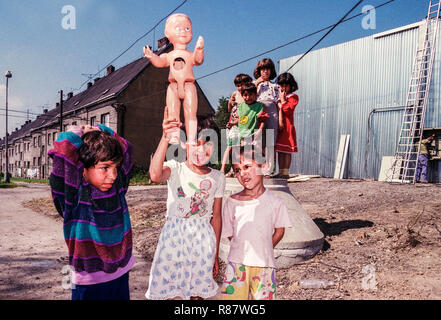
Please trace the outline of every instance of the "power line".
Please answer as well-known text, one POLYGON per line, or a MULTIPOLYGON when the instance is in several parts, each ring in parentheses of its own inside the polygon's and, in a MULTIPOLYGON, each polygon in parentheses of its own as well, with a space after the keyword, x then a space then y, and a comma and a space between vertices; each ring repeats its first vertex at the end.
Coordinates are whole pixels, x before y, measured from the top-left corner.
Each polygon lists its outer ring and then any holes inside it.
MULTIPOLYGON (((343 23, 354 19, 364 14, 365 13, 360 13, 352 16, 348 18, 345 17, 352 12, 355 7, 364 0, 360 0, 358 4, 346 14, 338 23, 325 27, 301 37, 288 42, 266 51, 258 54, 246 59, 240 61, 229 66, 222 68, 198 78, 195 80, 199 80, 221 72, 254 59, 272 52, 277 50, 310 37, 314 35, 322 32, 328 29, 333 29, 338 25, 343 23)), ((124 102, 127 103, 134 102, 160 94, 166 92, 166 89, 163 89, 148 95, 143 96, 124 102)), ((167 16, 160 21, 151 29, 144 35, 137 39, 135 43, 145 36, 150 32, 160 23, 175 11, 181 7, 187 0, 182 3, 167 16)), ((378 9, 395 1, 396 0, 389 0, 373 8, 378 9)), ((37 115, 44 116, 44 115, 33 113, 29 113, 37 115)), ((8 109, 9 111, 13 111, 20 112, 15 110, 8 109)), ((30 107, 32 108, 41 107, 41 106, 30 107)))
POLYGON ((309 49, 286 70, 287 73, 291 68, 292 68, 308 54, 314 48, 325 38, 340 24, 341 24, 348 15, 357 7, 363 2, 363 0, 359 0, 340 20, 325 34, 309 49))
MULTIPOLYGON (((196 81, 208 77, 239 65, 267 54, 305 39, 322 32, 326 30, 334 27, 342 23, 347 22, 356 18, 364 14, 365 13, 360 13, 347 18, 342 20, 335 24, 330 25, 308 34, 268 50, 228 66, 217 70, 197 78, 196 77, 196 81)), ((148 95, 138 97, 132 100, 126 101, 126 103, 133 102, 143 99, 148 98, 155 95, 166 92, 166 88, 162 90, 148 95)), ((390 0, 383 3, 373 8, 375 9, 380 8, 396 0, 390 0)), ((348 15, 347 13, 344 18, 348 15)))
MULTIPOLYGON (((187 1, 188 0, 184 0, 180 5, 173 10, 167 15, 157 22, 152 28, 137 39, 126 49, 123 51, 115 58, 107 64, 101 69, 96 73, 92 75, 92 79, 94 77, 104 70, 128 51, 138 42, 145 37, 151 32, 154 31, 157 26, 166 19, 177 10, 184 5, 187 1)), ((83 87, 89 80, 90 79, 87 80, 81 84, 79 88, 73 91, 77 91, 83 87)))
MULTIPOLYGON (((195 80, 199 80, 210 76, 215 74, 226 70, 254 59, 280 49, 287 46, 305 39, 322 32, 328 29, 335 27, 338 23, 336 24, 330 25, 313 32, 301 37, 288 42, 266 51, 253 56, 249 58, 245 59, 226 67, 222 68, 198 78, 195 80)), ((354 19, 364 14, 365 13, 360 13, 338 22, 343 23, 354 19)), ((373 8, 377 9, 395 1, 396 0, 390 0, 373 8)))

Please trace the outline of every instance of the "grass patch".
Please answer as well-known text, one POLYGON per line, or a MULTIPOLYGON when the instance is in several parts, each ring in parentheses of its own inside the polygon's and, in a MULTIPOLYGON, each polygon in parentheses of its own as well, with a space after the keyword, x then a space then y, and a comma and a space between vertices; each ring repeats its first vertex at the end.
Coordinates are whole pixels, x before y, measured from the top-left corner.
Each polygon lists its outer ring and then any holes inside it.
POLYGON ((2 181, 0 181, 0 188, 5 188, 3 189, 12 188, 20 187, 19 185, 12 183, 6 183, 2 181))
POLYGON ((12 181, 21 182, 34 183, 38 183, 45 184, 49 185, 49 180, 47 179, 38 179, 22 178, 16 177, 12 178, 11 176, 10 180, 12 181))
POLYGON ((149 176, 148 169, 142 167, 136 166, 135 165, 132 172, 132 176, 130 181, 130 185, 162 185, 166 184, 165 182, 161 183, 157 183, 153 182, 152 181, 149 176))

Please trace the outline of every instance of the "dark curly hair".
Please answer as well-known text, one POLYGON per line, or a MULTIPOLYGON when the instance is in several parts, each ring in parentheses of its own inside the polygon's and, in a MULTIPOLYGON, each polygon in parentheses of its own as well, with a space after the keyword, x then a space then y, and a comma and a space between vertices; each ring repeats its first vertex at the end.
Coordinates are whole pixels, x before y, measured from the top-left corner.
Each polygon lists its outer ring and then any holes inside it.
POLYGON ((91 131, 86 133, 82 136, 83 144, 79 149, 79 160, 83 163, 85 168, 87 169, 94 166, 101 161, 111 161, 116 163, 120 163, 123 159, 123 149, 119 141, 113 136, 110 133, 102 131, 91 131))
POLYGON ((281 74, 280 74, 278 78, 277 79, 277 84, 282 85, 287 84, 291 86, 292 93, 298 90, 298 85, 291 73, 286 72, 281 74))

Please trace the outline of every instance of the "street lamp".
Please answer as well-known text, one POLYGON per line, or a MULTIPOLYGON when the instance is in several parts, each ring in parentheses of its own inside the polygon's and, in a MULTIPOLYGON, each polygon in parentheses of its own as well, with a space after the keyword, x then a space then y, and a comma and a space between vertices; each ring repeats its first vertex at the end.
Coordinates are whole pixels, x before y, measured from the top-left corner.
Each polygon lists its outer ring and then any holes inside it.
POLYGON ((10 181, 9 176, 8 165, 9 167, 8 158, 8 109, 8 79, 12 77, 12 73, 10 71, 6 71, 5 75, 6 79, 6 126, 5 145, 5 164, 6 168, 5 169, 5 173, 4 182, 9 183, 10 181))

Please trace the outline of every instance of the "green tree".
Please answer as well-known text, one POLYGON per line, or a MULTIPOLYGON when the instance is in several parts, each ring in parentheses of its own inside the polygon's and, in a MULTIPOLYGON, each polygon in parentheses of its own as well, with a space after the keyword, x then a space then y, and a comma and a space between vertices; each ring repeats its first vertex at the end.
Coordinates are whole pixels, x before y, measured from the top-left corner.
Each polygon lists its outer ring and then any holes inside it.
POLYGON ((226 127, 227 122, 228 124, 230 113, 229 115, 228 108, 228 103, 229 99, 226 97, 222 97, 218 99, 219 103, 215 115, 215 121, 217 125, 220 129, 225 129, 226 127))

